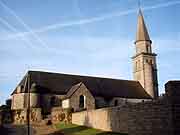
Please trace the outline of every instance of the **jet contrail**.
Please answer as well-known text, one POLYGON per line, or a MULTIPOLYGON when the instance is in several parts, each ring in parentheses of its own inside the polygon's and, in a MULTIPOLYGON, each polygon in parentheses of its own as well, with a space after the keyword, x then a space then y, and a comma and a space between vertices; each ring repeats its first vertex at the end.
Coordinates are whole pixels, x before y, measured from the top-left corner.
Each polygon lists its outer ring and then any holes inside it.
MULTIPOLYGON (((113 17, 117 17, 126 15, 137 12, 137 9, 135 8, 133 9, 132 9, 124 11, 108 14, 107 14, 103 16, 96 17, 85 19, 75 21, 64 23, 60 23, 47 26, 39 29, 33 30, 30 31, 32 32, 23 32, 15 34, 10 35, 5 39, 0 39, 1 40, 5 40, 9 39, 23 36, 27 36, 32 33, 41 33, 51 30, 63 28, 70 27, 78 25, 81 25, 95 22, 102 21, 106 19, 109 19, 113 17)), ((180 1, 175 1, 173 2, 169 2, 158 4, 151 6, 147 6, 141 9, 146 10, 148 10, 146 11, 159 8, 168 7, 173 5, 180 4, 180 1)))
MULTIPOLYGON (((26 39, 28 37, 22 36, 16 38, 19 38, 27 43, 28 47, 34 49, 36 49, 40 46, 34 46, 34 45, 30 40, 26 39)), ((0 17, 0 22, 3 24, 12 31, 14 32, 18 32, 19 31, 5 20, 1 18, 0 17)), ((58 52, 57 50, 52 48, 48 48, 48 51, 52 51, 54 54, 55 56, 55 52, 57 54, 59 54, 59 50, 58 52)), ((43 49, 45 48, 41 48, 41 50, 43 49)))
MULTIPOLYGON (((6 26, 7 26, 7 29, 8 27, 11 31, 15 32, 17 32, 19 31, 5 20, 1 18, 0 17, 0 22, 6 26)), ((27 37, 18 37, 25 41, 28 45, 30 47, 32 47, 32 43, 27 39, 25 38, 27 37)))
POLYGON ((41 45, 44 45, 42 46, 47 47, 45 42, 41 40, 37 34, 33 32, 29 26, 17 15, 14 11, 7 6, 0 0, 0 5, 3 7, 11 14, 25 27, 29 34, 31 34, 35 39, 41 43, 41 45))

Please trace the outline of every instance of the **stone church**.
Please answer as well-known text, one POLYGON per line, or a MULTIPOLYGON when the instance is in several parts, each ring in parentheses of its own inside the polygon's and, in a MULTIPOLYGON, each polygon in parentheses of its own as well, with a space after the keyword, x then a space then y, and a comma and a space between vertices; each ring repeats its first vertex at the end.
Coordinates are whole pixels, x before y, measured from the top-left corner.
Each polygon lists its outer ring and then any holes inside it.
POLYGON ((135 103, 153 99, 158 97, 158 84, 157 77, 156 54, 152 50, 151 46, 152 42, 149 36, 148 32, 143 16, 142 11, 139 11, 136 38, 135 42, 136 54, 132 57, 133 63, 133 70, 134 80, 126 80, 106 78, 86 76, 65 74, 57 73, 44 72, 40 71, 28 71, 27 73, 12 93, 12 102, 11 109, 13 110, 24 109, 28 107, 28 92, 30 92, 30 106, 33 108, 41 108, 44 115, 50 113, 52 107, 72 108, 75 111, 87 110, 92 109, 114 106, 120 106, 128 102, 135 103))

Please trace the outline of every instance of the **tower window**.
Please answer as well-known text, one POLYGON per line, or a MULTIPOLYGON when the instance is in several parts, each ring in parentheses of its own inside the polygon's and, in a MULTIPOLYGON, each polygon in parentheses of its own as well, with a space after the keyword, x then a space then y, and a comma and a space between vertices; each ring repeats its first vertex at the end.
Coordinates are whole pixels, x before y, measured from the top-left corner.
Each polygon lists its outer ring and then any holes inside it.
POLYGON ((147 44, 146 49, 146 51, 149 52, 149 49, 147 44))
POLYGON ((150 64, 153 64, 153 62, 154 61, 150 60, 150 64))
POLYGON ((150 53, 151 52, 150 47, 148 44, 146 47, 147 53, 150 53))
POLYGON ((138 68, 138 62, 136 60, 135 67, 136 71, 138 68))

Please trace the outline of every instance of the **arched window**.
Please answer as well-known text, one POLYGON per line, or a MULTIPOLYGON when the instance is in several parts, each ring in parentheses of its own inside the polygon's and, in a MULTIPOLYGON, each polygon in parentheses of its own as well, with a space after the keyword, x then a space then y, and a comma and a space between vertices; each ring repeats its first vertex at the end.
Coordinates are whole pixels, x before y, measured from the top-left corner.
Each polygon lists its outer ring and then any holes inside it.
POLYGON ((79 98, 79 107, 81 108, 85 108, 85 96, 81 95, 79 98))
POLYGON ((118 101, 117 98, 114 102, 114 106, 118 106, 118 101))

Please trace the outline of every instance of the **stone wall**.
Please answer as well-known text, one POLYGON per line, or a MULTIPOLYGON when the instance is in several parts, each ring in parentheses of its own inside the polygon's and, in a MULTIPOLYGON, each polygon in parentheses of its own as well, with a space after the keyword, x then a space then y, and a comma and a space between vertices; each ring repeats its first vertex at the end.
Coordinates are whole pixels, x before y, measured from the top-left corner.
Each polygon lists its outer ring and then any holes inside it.
MULTIPOLYGON (((30 106, 34 108, 40 108, 40 106, 43 110, 43 113, 50 113, 52 107, 55 106, 61 106, 61 102, 65 95, 61 95, 47 94, 43 94, 41 95, 37 93, 30 93, 30 106)), ((12 97, 12 102, 11 109, 13 110, 17 110, 27 108, 28 102, 28 93, 20 93, 16 94, 13 94, 12 97)))
POLYGON ((175 135, 179 135, 180 133, 180 81, 168 81, 170 82, 166 83, 165 88, 167 96, 167 97, 169 100, 171 106, 172 116, 173 130, 173 134, 175 135))
POLYGON ((70 101, 70 107, 74 109, 74 111, 80 111, 82 108, 79 107, 79 99, 81 95, 85 96, 85 108, 83 109, 94 109, 95 107, 95 100, 94 98, 84 84, 82 84, 80 88, 73 93, 74 94, 70 97, 69 101, 70 99, 69 103, 70 101))
POLYGON ((172 135, 172 116, 171 107, 167 101, 166 100, 162 101, 148 102, 135 104, 129 106, 128 119, 128 131, 129 135, 162 135, 160 134, 167 135, 172 135))
POLYGON ((30 118, 31 122, 40 122, 42 120, 41 109, 42 108, 32 108, 30 111, 30 118))
MULTIPOLYGON (((12 98, 12 102, 11 109, 14 110, 23 109, 27 107, 28 103, 28 93, 21 93, 17 94, 13 94, 12 98)), ((30 93, 30 106, 33 107, 39 107, 40 105, 40 99, 39 94, 35 93, 30 93)))
MULTIPOLYGON (((14 124, 26 124, 27 122, 27 109, 21 109, 17 110, 13 110, 12 113, 13 120, 14 124)), ((40 122, 42 118, 41 113, 41 108, 31 108, 30 113, 30 121, 35 123, 40 122)))
POLYGON ((80 125, 84 125, 86 126, 95 128, 107 131, 112 131, 116 132, 127 133, 128 131, 128 122, 127 124, 128 118, 128 108, 123 106, 121 107, 104 108, 102 109, 92 110, 75 113, 72 114, 72 123, 80 125))
POLYGON ((13 119, 14 124, 25 124, 27 121, 27 109, 21 109, 23 110, 20 109, 18 110, 13 110, 12 114, 13 116, 12 115, 13 119))
POLYGON ((129 130, 129 135, 179 135, 180 133, 180 81, 168 81, 170 82, 166 83, 165 88, 166 94, 158 100, 157 100, 153 102, 140 103, 133 105, 132 104, 129 108, 129 118, 128 123, 129 127, 128 132, 129 130))
POLYGON ((52 107, 51 116, 51 120, 53 124, 55 124, 63 121, 66 122, 71 122, 72 116, 72 110, 70 108, 66 109, 64 109, 60 107, 54 107, 53 109, 52 107))
POLYGON ((51 119, 53 124, 55 124, 59 122, 64 120, 65 118, 65 113, 64 113, 62 108, 60 107, 54 107, 53 109, 52 107, 51 114, 51 119))
POLYGON ((72 123, 80 125, 83 125, 100 129, 105 130, 123 133, 128 133, 128 135, 179 135, 180 133, 180 81, 171 81, 166 84, 166 92, 165 96, 153 101, 144 101, 140 103, 136 103, 128 102, 122 106, 115 107, 111 108, 95 109, 97 110, 86 111, 74 113, 72 115, 72 123))
POLYGON ((16 94, 12 95, 12 104, 11 108, 12 110, 17 109, 23 109, 24 107, 24 97, 25 93, 18 93, 20 94, 16 94))
POLYGON ((80 125, 84 125, 90 127, 96 128, 98 129, 110 131, 123 133, 127 133, 130 135, 161 135, 162 132, 163 134, 164 135, 171 135, 172 129, 172 122, 171 118, 172 118, 171 106, 167 102, 163 100, 163 101, 150 102, 132 103, 128 103, 123 106, 122 106, 92 110, 74 113, 72 115, 72 123, 80 125))

